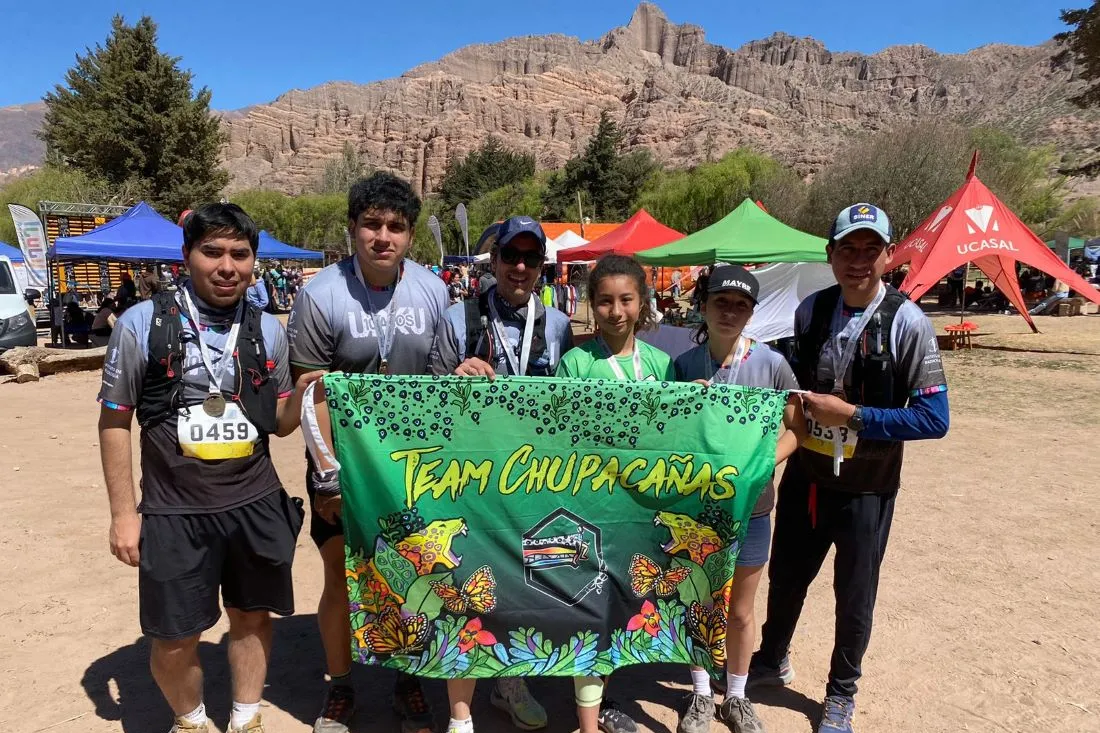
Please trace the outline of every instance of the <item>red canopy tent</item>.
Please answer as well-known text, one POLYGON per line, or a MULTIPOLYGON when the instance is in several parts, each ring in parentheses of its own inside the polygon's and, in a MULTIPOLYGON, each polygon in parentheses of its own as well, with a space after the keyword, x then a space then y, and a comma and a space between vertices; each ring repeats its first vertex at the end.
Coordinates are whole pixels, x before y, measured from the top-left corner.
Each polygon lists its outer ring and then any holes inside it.
POLYGON ((684 238, 683 234, 658 222, 642 208, 619 227, 587 244, 557 251, 558 263, 591 261, 608 254, 631 255, 637 252, 666 244, 684 238))
POLYGON ((911 268, 900 289, 916 301, 955 268, 972 261, 1019 311, 1034 331, 1038 330, 1032 321, 1020 290, 1015 265, 1019 261, 1059 279, 1086 298, 1100 304, 1100 293, 1074 272, 975 176, 976 154, 964 185, 897 247, 888 265, 891 270, 908 263, 911 268))

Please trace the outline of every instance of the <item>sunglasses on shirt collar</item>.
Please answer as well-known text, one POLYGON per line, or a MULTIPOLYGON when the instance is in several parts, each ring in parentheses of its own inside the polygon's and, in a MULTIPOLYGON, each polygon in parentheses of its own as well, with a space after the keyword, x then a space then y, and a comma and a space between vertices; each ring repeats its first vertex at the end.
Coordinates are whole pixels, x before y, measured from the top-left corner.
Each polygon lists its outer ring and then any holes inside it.
POLYGON ((514 247, 503 247, 498 250, 498 256, 502 262, 508 265, 513 266, 518 264, 521 260, 527 268, 533 268, 541 266, 545 260, 544 254, 536 250, 522 251, 514 247))

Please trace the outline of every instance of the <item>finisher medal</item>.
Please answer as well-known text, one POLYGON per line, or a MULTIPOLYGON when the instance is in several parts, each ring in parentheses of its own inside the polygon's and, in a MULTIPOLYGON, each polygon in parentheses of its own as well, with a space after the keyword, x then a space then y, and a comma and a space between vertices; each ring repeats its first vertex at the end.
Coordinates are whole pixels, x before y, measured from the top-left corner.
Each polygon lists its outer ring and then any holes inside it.
POLYGON ((224 397, 220 394, 211 394, 205 398, 202 404, 204 412, 211 417, 216 418, 222 417, 225 412, 227 403, 224 397))
POLYGON ((380 375, 388 375, 388 360, 382 359, 379 366, 378 371, 380 375))

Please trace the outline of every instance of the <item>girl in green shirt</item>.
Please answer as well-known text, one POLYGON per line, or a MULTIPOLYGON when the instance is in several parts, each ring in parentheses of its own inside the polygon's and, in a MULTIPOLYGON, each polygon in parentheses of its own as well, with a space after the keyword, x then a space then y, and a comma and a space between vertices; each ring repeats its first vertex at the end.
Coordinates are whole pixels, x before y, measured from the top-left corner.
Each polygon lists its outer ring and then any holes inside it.
POLYGON ((664 352, 636 338, 636 332, 656 326, 656 316, 646 296, 647 290, 644 270, 633 258, 616 255, 608 255, 599 260, 589 277, 588 292, 597 328, 597 338, 567 352, 560 360, 555 376, 576 378, 639 381, 675 381, 675 372, 671 358, 664 352))
MULTIPOLYGON (((641 266, 632 258, 609 254, 600 260, 590 274, 587 290, 598 331, 597 338, 567 352, 560 360, 555 376, 585 379, 675 381, 675 372, 671 358, 666 353, 636 338, 636 331, 656 326, 656 318, 648 300, 645 273, 641 266)), ((598 677, 577 677, 574 682, 580 733, 595 733, 601 729, 607 733, 637 733, 636 723, 613 704, 603 701, 604 680, 598 677)))

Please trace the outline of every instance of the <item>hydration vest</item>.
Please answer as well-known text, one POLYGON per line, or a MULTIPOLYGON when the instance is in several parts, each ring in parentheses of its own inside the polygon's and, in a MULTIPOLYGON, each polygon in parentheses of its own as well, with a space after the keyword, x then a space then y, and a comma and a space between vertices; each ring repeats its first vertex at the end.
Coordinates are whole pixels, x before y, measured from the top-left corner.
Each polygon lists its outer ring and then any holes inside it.
MULTIPOLYGON (((890 349, 890 335, 897 312, 908 299, 894 287, 887 285, 886 295, 860 337, 863 345, 855 350, 851 367, 851 384, 845 386, 845 398, 849 403, 881 408, 900 408, 906 405, 909 397, 907 385, 903 379, 895 377, 896 363, 890 349)), ((818 293, 815 299, 809 326, 805 332, 796 335, 796 346, 798 357, 794 371, 802 388, 821 393, 831 393, 834 385, 819 383, 817 369, 822 350, 832 336, 832 320, 841 291, 840 285, 836 285, 818 293)), ((856 457, 879 458, 901 447, 900 441, 873 440, 860 438, 856 450, 856 457)))
MULTIPOLYGON (((500 348, 511 348, 509 344, 498 345, 496 335, 492 332, 489 299, 496 288, 491 288, 474 299, 464 300, 466 331, 466 357, 476 357, 495 365, 500 348)), ((526 376, 552 376, 554 365, 550 363, 546 337, 546 311, 544 307, 535 319, 530 356, 526 376)))
MULTIPOLYGON (((174 293, 160 292, 152 297, 153 311, 148 340, 148 359, 141 398, 137 407, 137 420, 143 429, 167 419, 185 405, 182 398, 183 357, 186 351, 186 341, 181 322, 180 310, 174 293)), ((261 328, 262 311, 246 301, 245 310, 234 354, 235 364, 235 381, 233 393, 223 392, 224 396, 240 406, 245 415, 255 426, 261 435, 273 434, 276 430, 278 393, 272 374, 274 364, 268 361, 261 328)))

